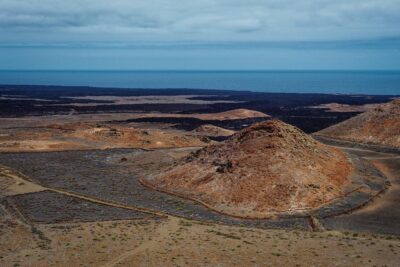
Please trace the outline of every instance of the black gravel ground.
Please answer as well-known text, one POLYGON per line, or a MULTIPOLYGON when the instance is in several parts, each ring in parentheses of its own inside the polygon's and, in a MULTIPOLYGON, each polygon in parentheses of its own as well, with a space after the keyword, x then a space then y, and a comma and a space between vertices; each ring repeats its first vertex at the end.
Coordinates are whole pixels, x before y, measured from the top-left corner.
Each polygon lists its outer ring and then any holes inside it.
POLYGON ((147 213, 100 204, 61 194, 47 190, 45 191, 25 194, 8 197, 3 200, 7 202, 8 206, 14 206, 27 218, 32 222, 43 223, 76 222, 87 222, 96 221, 119 220, 144 219, 154 219, 158 217, 148 213, 147 213))
MULTIPOLYGON (((371 152, 384 153, 389 153, 400 155, 400 148, 396 148, 392 147, 382 146, 374 144, 368 144, 356 143, 348 141, 329 138, 324 136, 314 135, 314 138, 321 142, 334 146, 335 146, 358 149, 365 150, 370 150, 371 152)), ((365 153, 360 156, 365 156, 366 151, 365 153)))
POLYGON ((0 154, 0 163, 13 168, 28 176, 34 181, 47 187, 59 189, 105 200, 110 200, 118 203, 160 211, 173 215, 197 220, 236 225, 265 228, 284 228, 309 229, 308 218, 289 218, 274 220, 253 220, 237 219, 214 212, 195 202, 148 189, 139 183, 137 177, 133 176, 128 167, 120 159, 147 152, 136 149, 113 149, 111 150, 75 151, 42 153, 6 153, 0 154))
MULTIPOLYGON (((345 231, 368 232, 372 232, 382 234, 400 235, 400 158, 389 158, 379 160, 385 163, 393 174, 397 174, 394 181, 391 181, 391 185, 386 192, 374 200, 378 204, 376 208, 371 208, 361 209, 349 214, 323 219, 322 221, 326 228, 329 229, 345 231)), ((361 154, 364 152, 360 151, 357 153, 361 154)))

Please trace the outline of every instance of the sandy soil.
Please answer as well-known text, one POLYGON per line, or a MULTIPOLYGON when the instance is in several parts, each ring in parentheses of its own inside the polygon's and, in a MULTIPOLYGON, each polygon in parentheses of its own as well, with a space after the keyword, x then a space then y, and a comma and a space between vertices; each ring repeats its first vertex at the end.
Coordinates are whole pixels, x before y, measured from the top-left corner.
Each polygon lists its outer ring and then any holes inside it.
POLYGON ((208 125, 203 125, 198 127, 191 132, 201 135, 208 136, 209 136, 222 137, 220 136, 227 137, 232 135, 236 132, 231 130, 230 130, 219 127, 212 125, 206 124, 208 125))
POLYGON ((264 113, 252 110, 244 109, 235 109, 229 111, 214 113, 199 113, 187 114, 165 113, 149 113, 135 114, 132 118, 146 118, 150 117, 155 118, 164 118, 162 117, 171 118, 194 118, 202 120, 232 120, 252 118, 266 118, 271 117, 264 113))
POLYGON ((216 132, 214 128, 207 128, 199 132, 189 132, 172 128, 171 125, 159 123, 113 123, 117 121, 123 121, 135 118, 152 117, 166 117, 195 118, 203 120, 228 120, 268 116, 259 112, 243 109, 238 109, 226 112, 205 114, 171 114, 149 113, 130 113, 82 115, 29 117, 15 118, 0 118, 0 152, 58 151, 69 150, 123 148, 156 148, 204 146, 211 142, 206 136, 226 135, 232 132, 221 128, 216 132))
POLYGON ((29 181, 25 179, 20 175, 14 175, 15 171, 11 172, 8 168, 4 168, 4 167, 0 165, 0 197, 5 196, 37 192, 45 190, 42 186, 36 184, 29 181))
MULTIPOLYGON (((101 105, 123 105, 146 104, 203 104, 226 103, 241 103, 238 101, 216 100, 207 100, 191 99, 193 98, 200 97, 199 95, 179 95, 171 96, 161 95, 159 96, 155 95, 150 96, 94 96, 72 97, 65 97, 65 98, 81 100, 90 100, 107 101, 110 103, 80 103, 58 104, 53 105, 72 106, 85 106, 87 107, 101 105)), ((212 97, 212 95, 202 95, 201 97, 212 97)))
MULTIPOLYGON (((85 103, 75 102, 77 103, 57 104, 50 104, 50 106, 93 107, 101 105, 124 105, 147 104, 204 104, 227 103, 240 103, 240 101, 218 100, 206 100, 194 99, 197 97, 212 97, 215 95, 174 95, 170 96, 166 95, 132 96, 105 96, 94 96, 72 97, 62 97, 66 99, 77 100, 93 100, 94 102, 85 103)), ((59 102, 56 100, 50 100, 37 98, 33 98, 21 95, 16 96, 4 95, 0 95, 0 100, 22 100, 26 101, 29 100, 33 101, 50 102, 59 102)), ((37 104, 37 106, 41 106, 41 104, 37 104)))
POLYGON ((42 127, 29 128, 25 127, 9 129, 0 129, 0 152, 28 152, 51 151, 77 150, 90 149, 127 148, 157 148, 180 147, 203 146, 211 142, 205 135, 170 128, 164 125, 150 125, 143 124, 115 125, 105 122, 98 124, 90 122, 82 123, 62 123, 52 124, 42 127))
POLYGON ((0 266, 107 266, 287 266, 396 266, 400 259, 400 241, 396 239, 359 234, 332 232, 315 233, 298 231, 262 230, 228 226, 201 224, 196 222, 173 218, 160 223, 149 221, 128 221, 46 225, 38 225, 33 228, 12 220, 7 216, 0 219, 1 230, 0 241, 0 266))
POLYGON ((335 232, 312 233, 289 231, 259 230, 217 226, 200 225, 190 222, 178 221, 178 226, 172 221, 166 234, 160 235, 158 241, 143 246, 124 255, 116 260, 123 266, 134 264, 141 266, 155 266, 159 265, 170 266, 308 266, 370 266, 384 264, 396 266, 399 257, 398 241, 393 242, 384 240, 376 241, 367 236, 361 237, 355 237, 335 232), (387 254, 385 248, 389 249, 387 254))
POLYGON ((196 118, 204 120, 229 120, 264 117, 269 117, 269 115, 256 111, 244 109, 235 109, 233 110, 217 113, 199 113, 187 114, 165 113, 108 113, 86 114, 55 115, 49 116, 50 115, 42 116, 29 116, 14 118, 0 118, 0 129, 4 128, 8 129, 18 127, 45 127, 52 124, 79 123, 91 123, 111 121, 118 121, 148 117, 167 117, 190 118, 196 118))
POLYGON ((321 104, 317 106, 310 106, 310 108, 326 109, 329 112, 364 112, 371 109, 378 107, 380 104, 371 104, 357 105, 353 105, 334 103, 329 103, 327 104, 321 104))
POLYGON ((146 220, 142 221, 116 221, 70 224, 27 225, 7 216, 0 219, 0 225, 2 226, 0 238, 0 266, 100 266, 129 251, 145 242, 152 237, 153 232, 157 227, 158 222, 150 221, 146 220))

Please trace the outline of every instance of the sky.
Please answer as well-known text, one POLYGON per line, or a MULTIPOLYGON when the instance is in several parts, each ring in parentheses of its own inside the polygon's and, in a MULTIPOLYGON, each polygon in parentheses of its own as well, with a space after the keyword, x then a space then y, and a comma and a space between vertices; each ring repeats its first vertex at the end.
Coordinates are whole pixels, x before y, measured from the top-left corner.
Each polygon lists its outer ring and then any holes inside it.
POLYGON ((149 0, 145 1, 133 0, 62 0, 0 0, 0 69, 5 70, 167 70, 304 70, 312 69, 325 70, 400 70, 400 0, 191 0, 149 0))

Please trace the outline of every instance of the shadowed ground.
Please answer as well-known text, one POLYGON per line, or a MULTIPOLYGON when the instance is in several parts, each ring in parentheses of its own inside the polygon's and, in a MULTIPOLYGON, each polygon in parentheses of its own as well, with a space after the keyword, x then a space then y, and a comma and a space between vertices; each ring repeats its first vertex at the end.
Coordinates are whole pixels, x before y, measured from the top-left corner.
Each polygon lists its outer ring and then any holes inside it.
POLYGON ((395 157, 385 154, 373 153, 366 151, 353 149, 352 152, 368 158, 389 180, 391 185, 385 193, 381 195, 366 207, 356 211, 348 215, 343 215, 322 220, 327 229, 367 232, 374 232, 384 234, 393 234, 400 235, 400 161, 400 157, 395 157))

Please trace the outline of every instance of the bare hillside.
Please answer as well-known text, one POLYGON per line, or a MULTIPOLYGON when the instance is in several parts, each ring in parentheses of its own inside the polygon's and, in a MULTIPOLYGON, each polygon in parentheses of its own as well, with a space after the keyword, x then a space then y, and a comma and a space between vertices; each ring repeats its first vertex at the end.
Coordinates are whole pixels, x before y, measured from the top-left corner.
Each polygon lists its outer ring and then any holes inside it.
POLYGON ((396 147, 400 147, 400 98, 386 104, 379 105, 379 106, 347 120, 318 132, 316 135, 326 136, 327 137, 357 142, 382 145, 396 147))
POLYGON ((276 120, 272 120, 255 124, 235 134, 229 139, 221 143, 208 146, 181 160, 168 170, 145 178, 142 182, 158 189, 197 200, 210 207, 227 214, 244 217, 267 217, 274 213, 307 209, 318 206, 342 194, 342 189, 352 168, 345 156, 337 149, 321 144, 295 127, 276 120))

